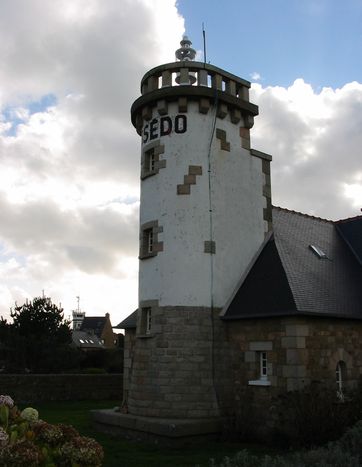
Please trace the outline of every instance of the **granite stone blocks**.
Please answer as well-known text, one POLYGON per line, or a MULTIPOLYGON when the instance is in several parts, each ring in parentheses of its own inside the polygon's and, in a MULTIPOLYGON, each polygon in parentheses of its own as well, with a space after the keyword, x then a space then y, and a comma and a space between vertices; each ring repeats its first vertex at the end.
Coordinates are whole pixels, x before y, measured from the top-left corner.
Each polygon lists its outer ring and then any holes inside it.
POLYGON ((218 128, 216 130, 216 138, 220 140, 220 146, 221 150, 227 151, 230 152, 230 144, 227 140, 227 138, 226 131, 218 128))
POLYGON ((131 378, 132 396, 129 400, 128 406, 131 413, 148 416, 156 410, 159 417, 187 417, 200 411, 211 416, 217 416, 219 412, 215 397, 212 374, 212 366, 210 309, 206 308, 178 307, 165 307, 153 306, 152 311, 152 319, 159 322, 160 327, 154 338, 138 340, 143 344, 135 348, 131 378), (152 402, 151 406, 141 402, 144 398, 152 402), (137 391, 138 384, 142 384, 142 391, 137 391), (200 329, 200 323, 205 323, 205 329, 200 329))

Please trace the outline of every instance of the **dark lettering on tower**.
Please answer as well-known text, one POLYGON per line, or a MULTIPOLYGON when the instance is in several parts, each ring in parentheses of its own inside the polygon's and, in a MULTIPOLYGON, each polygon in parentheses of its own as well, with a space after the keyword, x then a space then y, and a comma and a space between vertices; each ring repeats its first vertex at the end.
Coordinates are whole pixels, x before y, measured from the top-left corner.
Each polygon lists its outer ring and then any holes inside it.
POLYGON ((144 126, 142 134, 142 138, 143 144, 148 142, 170 134, 171 134, 173 130, 176 134, 184 134, 187 130, 187 116, 183 114, 179 114, 174 117, 165 116, 158 118, 154 118, 148 123, 144 126))

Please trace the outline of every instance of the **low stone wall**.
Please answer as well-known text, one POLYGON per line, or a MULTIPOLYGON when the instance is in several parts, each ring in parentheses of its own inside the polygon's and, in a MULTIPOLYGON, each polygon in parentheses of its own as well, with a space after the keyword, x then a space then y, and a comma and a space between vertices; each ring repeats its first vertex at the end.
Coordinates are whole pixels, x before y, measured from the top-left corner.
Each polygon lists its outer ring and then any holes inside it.
POLYGON ((122 400, 123 380, 122 374, 103 374, 99 375, 83 374, 37 374, 27 375, 8 374, 4 375, 0 375, 0 393, 9 395, 18 403, 32 403, 42 401, 88 400, 100 400, 115 399, 122 400))

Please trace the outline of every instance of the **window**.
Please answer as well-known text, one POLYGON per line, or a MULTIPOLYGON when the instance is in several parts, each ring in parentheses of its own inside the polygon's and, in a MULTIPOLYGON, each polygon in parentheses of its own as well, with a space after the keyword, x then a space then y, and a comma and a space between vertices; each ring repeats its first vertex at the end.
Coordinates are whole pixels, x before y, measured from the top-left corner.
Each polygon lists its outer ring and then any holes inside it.
POLYGON ((346 370, 346 366, 344 362, 340 360, 337 364, 336 369, 336 384, 337 396, 340 400, 344 400, 344 387, 346 370))
POLYGON ((319 259, 328 259, 328 258, 325 252, 319 247, 311 244, 309 247, 313 252, 319 259))
POLYGON ((144 237, 145 253, 147 254, 151 254, 153 253, 154 241, 153 230, 151 227, 150 229, 146 229, 144 232, 144 237))
POLYGON ((253 360, 253 364, 256 371, 256 375, 257 379, 248 381, 248 385, 257 386, 270 386, 271 382, 268 378, 271 371, 271 364, 268 365, 267 351, 253 351, 254 356, 252 360, 253 360), (268 368, 270 365, 270 369, 268 368))
POLYGON ((150 307, 145 307, 141 309, 140 335, 142 336, 150 336, 152 331, 152 308, 150 307))
POLYGON ((163 251, 163 242, 159 240, 159 234, 163 232, 163 227, 158 225, 158 220, 154 221, 150 221, 142 225, 140 231, 140 250, 139 259, 145 259, 150 258, 156 256, 158 253, 163 251))
POLYGON ((154 172, 155 170, 155 153, 154 148, 152 148, 145 152, 145 171, 149 173, 150 174, 154 172))
MULTIPOLYGON (((166 159, 160 159, 161 155, 164 154, 164 145, 160 145, 160 141, 158 141, 149 143, 143 148, 141 162, 141 179, 143 180, 151 176, 158 174, 161 169, 166 167, 166 159)), ((162 122, 161 123, 161 129, 163 129, 162 122)))
POLYGON ((260 379, 263 380, 267 380, 267 353, 265 352, 259 352, 259 356, 260 372, 260 379))
POLYGON ((145 313, 146 311, 146 327, 145 325, 146 329, 145 330, 146 334, 149 334, 151 331, 152 315, 152 311, 151 308, 146 308, 145 313))

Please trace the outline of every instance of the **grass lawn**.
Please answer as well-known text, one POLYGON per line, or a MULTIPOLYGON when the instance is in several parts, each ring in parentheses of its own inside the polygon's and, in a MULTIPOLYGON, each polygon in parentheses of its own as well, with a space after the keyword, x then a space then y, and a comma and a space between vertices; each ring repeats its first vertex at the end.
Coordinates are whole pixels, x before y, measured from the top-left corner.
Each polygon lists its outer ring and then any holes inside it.
POLYGON ((111 437, 93 430, 90 424, 89 411, 93 409, 101 409, 110 408, 119 405, 119 401, 75 401, 73 402, 54 402, 34 404, 39 411, 40 418, 50 423, 64 423, 73 425, 82 435, 95 438, 102 446, 105 452, 104 467, 194 467, 198 464, 202 467, 207 467, 209 458, 221 459, 226 455, 231 455, 243 449, 247 448, 255 454, 272 454, 269 449, 259 446, 254 446, 236 443, 216 442, 180 449, 167 449, 144 443, 134 443, 111 437))

